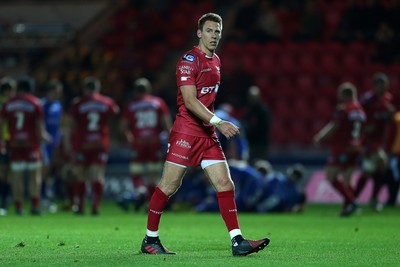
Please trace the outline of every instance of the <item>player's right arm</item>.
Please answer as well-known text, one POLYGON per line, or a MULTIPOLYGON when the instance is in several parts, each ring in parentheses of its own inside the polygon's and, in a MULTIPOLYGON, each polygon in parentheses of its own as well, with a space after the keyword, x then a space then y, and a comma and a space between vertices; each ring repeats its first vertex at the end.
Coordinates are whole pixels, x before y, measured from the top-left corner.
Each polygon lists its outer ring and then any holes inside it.
POLYGON ((47 131, 45 128, 44 122, 43 119, 38 119, 36 123, 36 124, 38 135, 41 139, 42 140, 48 144, 52 143, 53 142, 52 137, 47 131))
POLYGON ((65 152, 68 156, 72 151, 72 146, 71 141, 72 135, 72 131, 75 126, 74 127, 75 123, 74 120, 71 115, 72 114, 65 114, 64 120, 65 124, 64 122, 63 132, 64 132, 62 143, 63 141, 63 146, 65 150, 65 152))
MULTIPOLYGON (((180 89, 185 106, 190 112, 203 121, 209 124, 211 119, 215 115, 205 106, 201 102, 197 97, 197 88, 193 85, 184 85, 179 87, 180 89)), ((226 138, 230 138, 238 134, 239 134, 239 128, 235 125, 230 122, 221 120, 217 125, 215 125, 218 129, 226 138)))

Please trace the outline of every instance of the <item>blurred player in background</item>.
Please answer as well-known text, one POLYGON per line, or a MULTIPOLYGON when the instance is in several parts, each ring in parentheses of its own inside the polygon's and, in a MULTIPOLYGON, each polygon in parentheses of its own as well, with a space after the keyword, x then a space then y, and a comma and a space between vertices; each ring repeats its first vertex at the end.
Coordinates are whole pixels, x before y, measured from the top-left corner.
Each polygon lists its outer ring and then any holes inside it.
POLYGON ((163 150, 163 142, 169 134, 172 123, 171 116, 167 105, 164 100, 158 97, 151 95, 151 84, 149 80, 145 78, 139 78, 134 83, 132 91, 133 95, 132 99, 127 102, 123 110, 120 126, 121 130, 131 147, 133 155, 129 168, 134 188, 138 196, 136 209, 140 208, 144 201, 148 200, 154 192, 162 169, 163 161, 165 154, 163 150))
MULTIPOLYGON (((11 197, 11 189, 10 182, 8 178, 9 170, 9 143, 10 135, 8 126, 5 122, 0 130, 0 134, 3 136, 4 144, 1 144, 0 151, 0 216, 6 215, 9 198, 11 197)), ((9 99, 15 95, 16 87, 16 81, 10 77, 6 76, 0 80, 0 109, 4 104, 9 99)))
POLYGON ((374 89, 363 94, 360 98, 360 102, 367 116, 367 121, 362 134, 363 140, 363 151, 362 172, 355 189, 356 198, 361 193, 368 179, 372 177, 373 183, 373 190, 370 201, 371 208, 379 212, 383 206, 378 200, 378 195, 384 183, 385 177, 388 167, 388 157, 383 147, 385 130, 392 120, 395 109, 391 102, 391 96, 388 92, 389 82, 388 77, 383 73, 376 73, 373 77, 374 89))
MULTIPOLYGON (((260 212, 282 212, 293 213, 302 212, 306 201, 306 197, 303 189, 300 187, 300 183, 304 177, 305 173, 305 169, 303 165, 299 164, 293 164, 287 168, 286 173, 279 173, 275 172, 275 175, 267 178, 261 189, 263 191, 263 195, 260 200, 255 202, 255 211, 260 212)), ((244 191, 247 191, 249 199, 251 198, 251 187, 244 191)))
POLYGON ((250 164, 253 164, 256 160, 263 159, 263 160, 267 159, 268 155, 270 139, 270 132, 271 112, 269 107, 263 100, 259 86, 252 86, 248 89, 247 98, 247 104, 245 108, 244 115, 242 120, 244 128, 246 132, 246 137, 248 141, 249 145, 249 158, 250 164))
POLYGON ((338 89, 338 104, 334 114, 332 120, 317 133, 314 137, 314 142, 318 144, 325 141, 330 141, 330 147, 331 149, 326 168, 326 177, 331 184, 344 199, 344 205, 340 215, 343 216, 349 216, 357 209, 354 192, 351 186, 351 177, 358 164, 361 151, 361 133, 362 127, 365 123, 366 119, 366 115, 357 98, 357 88, 352 84, 347 82, 340 85, 338 89))
POLYGON ((13 198, 15 203, 16 212, 19 216, 23 214, 24 191, 24 177, 25 171, 28 171, 28 190, 31 201, 31 215, 40 215, 39 203, 40 197, 40 189, 42 178, 42 174, 41 141, 51 142, 51 136, 46 132, 44 124, 42 106, 39 99, 33 95, 34 87, 34 81, 30 77, 26 77, 19 80, 17 86, 17 95, 11 98, 3 105, 1 113, 2 125, 8 124, 10 135, 10 178, 12 185, 13 198))
POLYGON ((244 256, 264 249, 269 243, 269 239, 265 238, 255 241, 244 239, 240 229, 234 195, 234 187, 225 157, 215 131, 215 127, 228 139, 240 133, 238 127, 231 123, 220 119, 213 113, 215 100, 220 84, 220 71, 221 65, 219 57, 214 53, 221 37, 222 29, 222 18, 218 15, 211 12, 202 16, 198 22, 197 36, 199 40, 199 44, 183 55, 178 62, 176 68, 176 81, 178 86, 177 97, 178 112, 169 138, 167 155, 161 180, 156 189, 150 201, 148 215, 146 235, 142 242, 141 251, 148 254, 175 254, 164 247, 159 238, 159 223, 166 204, 171 196, 178 190, 188 167, 194 167, 201 166, 217 192, 217 196, 221 215, 229 233, 232 243, 232 255, 237 256, 244 256))
POLYGON ((236 160, 240 160, 249 161, 249 148, 247 138, 246 140, 245 130, 241 128, 241 124, 237 119, 232 116, 233 106, 227 103, 223 103, 215 111, 215 115, 223 120, 228 121, 232 123, 237 126, 240 130, 240 134, 234 136, 229 139, 227 138, 218 130, 217 131, 218 138, 221 144, 221 146, 228 161, 232 159, 236 160))
POLYGON ((61 82, 57 80, 53 80, 48 83, 46 90, 46 96, 41 99, 43 108, 45 125, 46 131, 52 136, 52 143, 42 143, 43 165, 43 174, 42 197, 42 205, 46 208, 50 208, 50 199, 54 198, 55 192, 55 176, 54 154, 60 143, 61 137, 60 129, 63 110, 62 104, 60 100, 63 92, 63 86, 61 82))
POLYGON ((68 154, 73 148, 74 171, 78 180, 76 188, 79 200, 77 214, 83 214, 85 206, 86 186, 86 181, 91 182, 92 196, 92 207, 91 211, 92 215, 98 215, 100 203, 103 195, 103 190, 105 167, 108 159, 109 143, 109 134, 108 121, 110 117, 118 113, 119 109, 116 103, 110 98, 100 93, 101 85, 100 81, 96 78, 92 77, 87 77, 84 82, 83 96, 76 99, 71 107, 70 114, 71 118, 69 127, 70 131, 66 133, 65 139, 65 148, 68 154))

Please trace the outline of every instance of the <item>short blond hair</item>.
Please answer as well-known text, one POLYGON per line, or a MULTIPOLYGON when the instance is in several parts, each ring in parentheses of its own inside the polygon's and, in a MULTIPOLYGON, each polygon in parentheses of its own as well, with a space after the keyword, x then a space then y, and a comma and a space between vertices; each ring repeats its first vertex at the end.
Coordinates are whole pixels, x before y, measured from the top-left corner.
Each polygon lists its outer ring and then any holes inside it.
POLYGON ((353 83, 349 82, 345 82, 339 85, 341 86, 338 87, 338 91, 340 95, 348 96, 354 99, 357 97, 357 91, 356 87, 353 83))

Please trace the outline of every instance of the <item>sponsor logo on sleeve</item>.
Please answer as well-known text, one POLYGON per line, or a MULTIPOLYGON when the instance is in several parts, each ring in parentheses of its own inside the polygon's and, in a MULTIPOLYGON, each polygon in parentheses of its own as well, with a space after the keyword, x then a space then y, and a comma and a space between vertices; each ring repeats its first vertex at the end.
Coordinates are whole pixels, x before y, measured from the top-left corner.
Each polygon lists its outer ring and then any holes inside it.
POLYGON ((193 70, 194 69, 190 66, 184 65, 180 66, 178 68, 180 72, 180 74, 192 75, 191 74, 191 73, 193 70))
POLYGON ((195 58, 195 55, 191 54, 185 54, 182 58, 182 59, 190 62, 194 62, 195 58))
POLYGON ((181 81, 187 81, 190 77, 183 76, 179 79, 181 79, 181 81))

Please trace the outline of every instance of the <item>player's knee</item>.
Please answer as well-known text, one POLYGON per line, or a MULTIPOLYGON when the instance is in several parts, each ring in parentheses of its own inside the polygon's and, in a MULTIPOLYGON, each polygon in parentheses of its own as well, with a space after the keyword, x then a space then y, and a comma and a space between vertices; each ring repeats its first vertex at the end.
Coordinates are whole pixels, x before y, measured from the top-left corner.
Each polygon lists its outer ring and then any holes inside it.
POLYGON ((231 179, 227 178, 222 178, 218 180, 217 180, 215 184, 213 185, 216 187, 217 191, 227 191, 234 190, 234 185, 231 179))
POLYGON ((181 184, 181 182, 179 181, 170 181, 163 179, 162 179, 159 184, 158 186, 162 192, 163 191, 167 196, 171 196, 176 193, 179 188, 180 188, 181 184))

